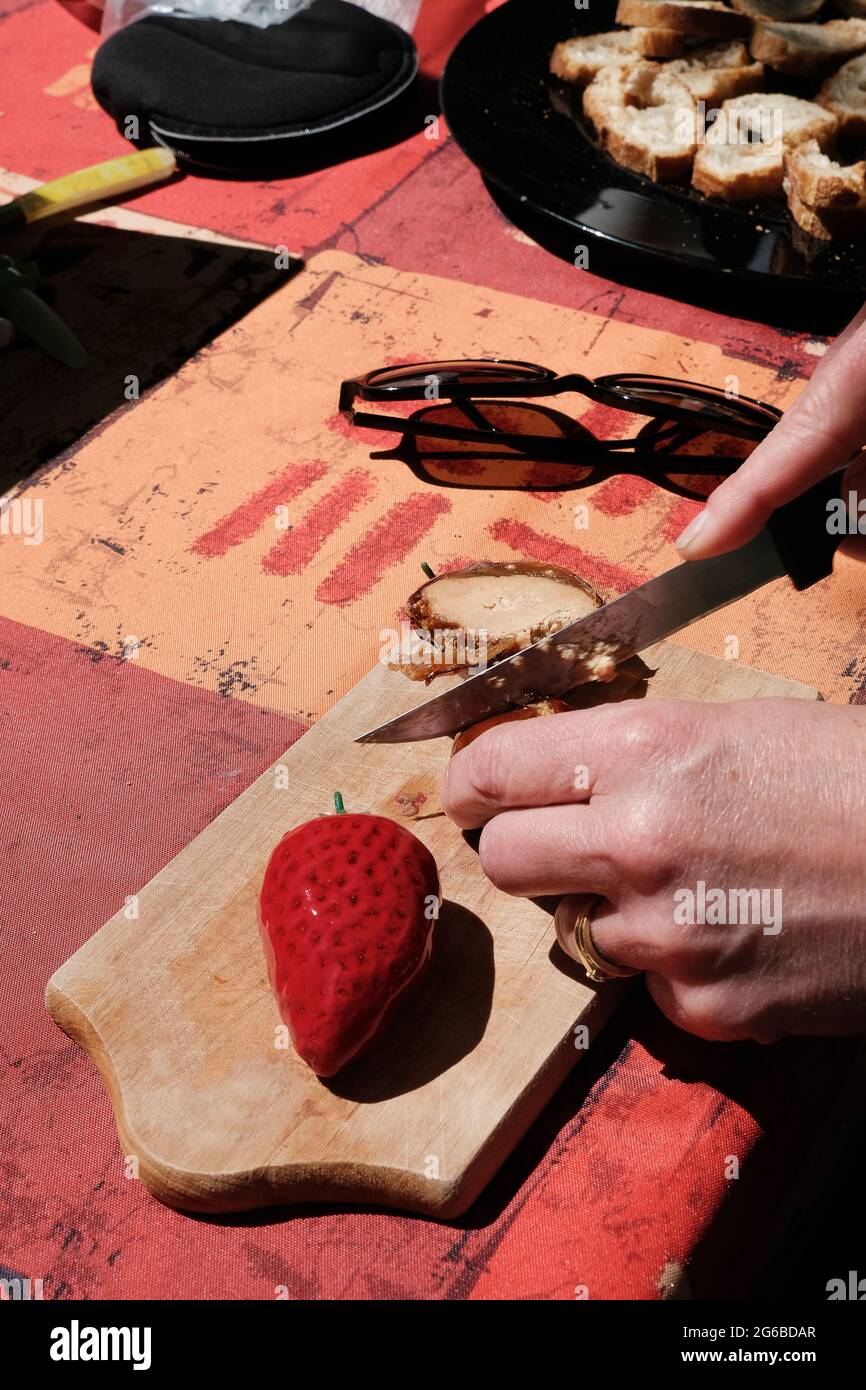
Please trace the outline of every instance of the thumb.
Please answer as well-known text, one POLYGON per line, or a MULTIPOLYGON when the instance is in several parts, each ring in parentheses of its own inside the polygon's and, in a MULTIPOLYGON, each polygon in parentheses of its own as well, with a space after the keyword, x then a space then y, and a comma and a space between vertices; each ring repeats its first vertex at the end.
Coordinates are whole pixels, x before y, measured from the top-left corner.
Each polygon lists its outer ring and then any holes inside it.
POLYGON ((852 463, 845 473, 842 485, 842 496, 847 500, 849 519, 857 520, 864 529, 862 535, 859 531, 849 536, 842 542, 840 549, 843 553, 861 562, 866 562, 866 451, 863 451, 852 463))
POLYGON ((679 537, 677 545, 685 559, 706 558, 744 545, 758 533, 775 509, 798 496, 857 453, 866 439, 866 322, 859 324, 845 341, 838 343, 828 370, 818 370, 796 401, 747 461, 712 493, 703 510, 679 537))

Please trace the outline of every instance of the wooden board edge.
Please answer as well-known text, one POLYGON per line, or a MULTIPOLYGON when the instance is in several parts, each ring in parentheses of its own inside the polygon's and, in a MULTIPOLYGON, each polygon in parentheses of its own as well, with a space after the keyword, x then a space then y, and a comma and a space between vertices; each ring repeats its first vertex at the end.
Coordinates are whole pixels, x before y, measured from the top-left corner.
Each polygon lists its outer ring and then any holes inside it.
POLYGON ((587 1051, 576 1049, 573 1033, 578 1023, 587 1026, 589 1031, 588 1046, 592 1044, 636 983, 633 979, 611 980, 596 988, 593 997, 574 1024, 501 1121, 499 1126, 472 1158, 456 1188, 454 1208, 445 1213, 439 1213, 445 1220, 462 1216, 486 1188, 570 1074, 585 1058, 587 1051), (500 1132, 506 1133, 504 1148, 500 1140, 500 1132), (514 1139, 515 1130, 519 1137, 514 1139))
MULTIPOLYGON (((76 965, 98 935, 98 931, 53 973, 46 987, 45 1004, 51 1018, 92 1059, 108 1091, 123 1155, 137 1157, 139 1181, 158 1199, 173 1208, 216 1215, 310 1202, 365 1204, 388 1209, 400 1209, 445 1221, 465 1214, 515 1147, 514 1130, 523 1136, 582 1057, 574 1048, 571 1032, 555 1048, 459 1175, 447 1182, 397 1168, 360 1166, 350 1163, 292 1164, 220 1175, 188 1171, 165 1162, 139 1142, 126 1115, 121 1085, 97 1027, 67 991, 76 985, 76 965)), ((599 989, 574 1022, 587 1023, 594 1038, 612 1014, 629 982, 612 982, 599 989)), ((791 697, 823 699, 817 689, 790 680, 791 697)), ((293 752, 308 733, 315 736, 338 711, 340 702, 289 748, 293 752)), ((206 832, 257 784, 258 777, 200 833, 206 832)), ((692 650, 671 643, 664 646, 677 652, 673 660, 692 650)), ((764 679, 769 674, 735 662, 736 666, 764 679)), ((656 648, 644 654, 652 661, 656 648)))
MULTIPOLYGON (((123 1159, 136 1158, 138 1179, 155 1198, 170 1207, 198 1214, 220 1215, 307 1203, 369 1205, 385 1209, 396 1209, 443 1221, 454 1220, 467 1212, 516 1146, 510 1136, 516 1126, 523 1136, 586 1052, 575 1047, 572 1027, 461 1173, 449 1182, 382 1165, 377 1167, 347 1163, 291 1164, 261 1172, 241 1171, 215 1179, 213 1174, 181 1170, 151 1152, 136 1138, 128 1121, 117 1075, 98 1032, 85 1012, 66 994, 58 980, 59 971, 49 980, 45 994, 46 1009, 56 1024, 89 1056, 104 1082, 113 1112, 123 1159)), ((594 1041, 634 981, 613 981, 598 990, 577 1021, 589 1028, 589 1042, 594 1041)))
POLYGON ((639 652, 636 659, 645 662, 655 673, 654 662, 659 667, 666 660, 681 660, 689 656, 711 660, 762 681, 773 681, 790 687, 787 693, 770 696, 759 696, 754 698, 797 698, 824 701, 825 697, 817 687, 800 682, 793 677, 781 676, 774 672, 737 660, 728 661, 724 658, 675 641, 666 639, 639 652))

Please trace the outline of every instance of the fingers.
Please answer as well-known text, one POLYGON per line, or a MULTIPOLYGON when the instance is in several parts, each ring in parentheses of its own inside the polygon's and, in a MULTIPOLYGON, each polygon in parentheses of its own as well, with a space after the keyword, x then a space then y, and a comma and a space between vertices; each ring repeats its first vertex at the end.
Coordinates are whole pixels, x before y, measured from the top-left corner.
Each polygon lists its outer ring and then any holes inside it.
MULTIPOLYGON (((842 495, 848 500, 850 494, 854 493, 857 497, 858 516, 862 499, 866 499, 866 451, 862 451, 853 461, 846 471, 842 487, 842 495)), ((860 562, 866 562, 866 534, 856 533, 843 538, 839 551, 860 562)))
POLYGON ((570 805, 561 807, 502 812, 485 826, 479 844, 480 863, 487 877, 503 891, 516 896, 533 897, 571 893, 596 893, 607 897, 617 891, 617 875, 608 849, 611 839, 601 811, 588 805, 570 805))
MULTIPOLYGON (((639 971, 644 971, 661 964, 668 952, 652 931, 647 931, 647 915, 636 912, 633 903, 628 909, 603 898, 592 911, 590 933, 593 945, 598 953, 610 962, 639 971)), ((558 937, 568 939, 573 933, 578 913, 586 910, 587 898, 585 894, 568 894, 562 898, 557 910, 558 937)), ((616 892, 615 883, 611 891, 616 892)))
POLYGON ((705 558, 739 547, 755 536, 775 509, 799 495, 857 453, 866 440, 866 392, 862 389, 866 367, 866 317, 862 313, 835 344, 831 359, 823 361, 798 399, 744 464, 711 495, 703 511, 682 534, 677 543, 685 559, 705 558))
POLYGON ((708 1041, 734 1041, 734 1035, 724 1021, 714 1015, 712 1011, 702 1004, 702 991, 682 988, 661 974, 647 973, 646 980, 648 992, 663 1014, 677 1027, 708 1041))
POLYGON ((835 357, 841 349, 862 325, 866 324, 866 303, 839 335, 832 342, 813 373, 813 377, 823 373, 828 370, 835 357))
POLYGON ((750 1040, 766 1045, 773 1044, 792 1031, 801 1031, 796 1025, 793 1029, 788 1009, 764 1005, 756 998, 750 1001, 740 981, 734 989, 726 982, 709 982, 702 984, 687 984, 657 973, 647 973, 646 984, 650 995, 667 1018, 678 1027, 707 1041, 724 1042, 750 1040))
POLYGON ((442 805, 448 815, 463 829, 479 827, 501 810, 512 808, 565 804, 588 800, 590 793, 589 747, 599 744, 597 733, 600 723, 596 711, 583 711, 502 725, 487 732, 449 760, 442 781, 442 805))
POLYGON ((674 944, 664 923, 655 922, 651 913, 651 905, 630 897, 620 905, 609 902, 600 904, 593 915, 591 927, 591 939, 597 950, 610 961, 643 972, 655 970, 668 970, 680 960, 680 948, 674 944))
POLYGON ((672 749, 683 744, 698 707, 685 702, 660 700, 647 703, 629 702, 501 725, 486 732, 449 760, 442 781, 442 806, 459 827, 467 829, 483 825, 499 812, 510 809, 573 804, 630 787, 637 768, 642 776, 648 775, 654 763, 669 761, 672 749))
MULTIPOLYGON (((682 969, 689 961, 688 945, 674 942, 664 922, 654 921, 647 908, 632 900, 621 908, 609 902, 601 902, 592 914, 590 933, 594 950, 609 961, 644 973, 648 992, 664 1015, 679 1028, 709 1041, 727 1041, 750 1038, 766 1044, 777 1040, 787 1031, 776 1011, 758 1007, 741 979, 731 984, 682 969)), ((571 914, 585 909, 586 897, 564 897, 556 915, 565 914, 565 937, 572 928, 571 914)))

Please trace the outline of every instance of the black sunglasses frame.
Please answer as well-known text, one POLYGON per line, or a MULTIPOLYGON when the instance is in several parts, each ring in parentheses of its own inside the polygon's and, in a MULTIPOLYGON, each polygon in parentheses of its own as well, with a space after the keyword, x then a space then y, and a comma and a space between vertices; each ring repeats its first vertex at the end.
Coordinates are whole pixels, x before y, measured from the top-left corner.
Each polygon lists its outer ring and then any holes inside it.
MULTIPOLYGON (((653 451, 640 451, 640 437, 610 441, 580 441, 582 456, 588 463, 596 452, 607 459, 611 452, 629 450, 629 460, 655 465, 672 460, 657 446, 684 442, 683 424, 699 435, 710 432, 753 441, 764 439, 782 415, 775 406, 747 397, 738 397, 722 410, 713 410, 713 396, 704 408, 651 401, 634 390, 635 380, 681 391, 717 393, 715 387, 648 374, 614 374, 593 380, 578 374, 560 375, 534 364, 506 359, 469 359, 464 363, 406 363, 406 369, 417 368, 416 382, 410 385, 399 380, 381 383, 374 380, 400 369, 389 366, 341 383, 339 408, 357 426, 405 434, 470 442, 483 435, 525 456, 536 455, 540 448, 550 461, 574 462, 575 440, 505 432, 496 428, 481 414, 474 402, 512 398, 546 398, 574 391, 599 404, 672 423, 671 431, 656 434, 653 451), (466 426, 441 425, 431 421, 355 410, 355 400, 373 401, 424 401, 429 406, 452 400, 472 422, 466 426), (459 380, 460 366, 468 373, 474 365, 482 376, 484 365, 516 368, 515 376, 498 381, 494 375, 472 383, 459 380), (425 389, 419 390, 417 377, 424 378, 425 389), (532 375, 517 376, 521 370, 532 375), (733 412, 741 410, 739 421, 733 412)), ((717 456, 679 456, 683 471, 723 474, 726 460, 717 456)), ((733 459, 729 461, 737 468, 742 460, 733 459)))

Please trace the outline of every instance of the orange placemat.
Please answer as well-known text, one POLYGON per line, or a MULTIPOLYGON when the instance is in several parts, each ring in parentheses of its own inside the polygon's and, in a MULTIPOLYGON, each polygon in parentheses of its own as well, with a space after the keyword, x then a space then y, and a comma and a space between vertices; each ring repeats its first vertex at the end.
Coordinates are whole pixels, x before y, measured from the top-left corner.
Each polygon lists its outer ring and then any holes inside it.
MULTIPOLYGON (((0 1033, 0 1276, 42 1278, 47 1297, 482 1298, 666 1297, 679 1288, 731 1296, 744 1289, 788 1192, 855 1071, 855 1050, 843 1041, 719 1047, 677 1033, 638 993, 465 1220, 450 1227, 386 1213, 323 1210, 205 1223, 161 1207, 125 1175, 104 1090, 89 1062, 50 1024, 41 1004, 46 977, 377 659, 379 630, 418 579, 421 558, 439 568, 473 558, 528 556, 573 564, 612 596, 674 561, 673 541, 696 505, 652 483, 623 476, 592 480, 581 492, 458 490, 429 483, 387 453, 395 440, 348 430, 336 411, 339 377, 394 360, 498 352, 590 372, 638 368, 720 382, 735 374, 742 390, 787 405, 827 342, 662 299, 653 276, 630 290, 556 260, 507 222, 443 129, 302 180, 246 184, 190 179, 137 200, 138 229, 53 239, 55 288, 94 283, 86 330, 100 373, 78 402, 33 353, 31 378, 46 407, 36 422, 20 364, 6 422, 32 414, 17 443, 39 447, 39 468, 11 452, 27 483, 21 499, 41 508, 41 542, 0 535, 0 700, 7 792, 0 804, 0 949, 6 986, 0 1033), (259 251, 221 250, 161 217, 258 242, 259 251), (277 285, 261 259, 282 243, 309 256, 277 285), (136 283, 146 298, 149 259, 161 299, 136 332, 136 283), (128 307, 111 294, 126 270, 132 292, 128 307), (143 382, 140 400, 123 395, 130 372, 143 382), (51 410, 67 431, 52 449, 51 410), (730 1154, 743 1161, 737 1184, 728 1178, 730 1154), (81 249, 105 263, 97 276, 81 249)), ((17 176, 48 177, 117 152, 121 142, 88 93, 88 59, 96 37, 50 0, 13 4, 0 17, 0 57, 6 77, 0 119, 0 163, 17 176)), ((844 566, 806 601, 781 584, 689 630, 688 642, 814 684, 835 700, 863 700, 863 596, 856 572, 844 566)), ((417 33, 429 74, 483 7, 474 0, 425 0, 417 33)), ((594 428, 622 432, 628 421, 564 400, 594 428)))

